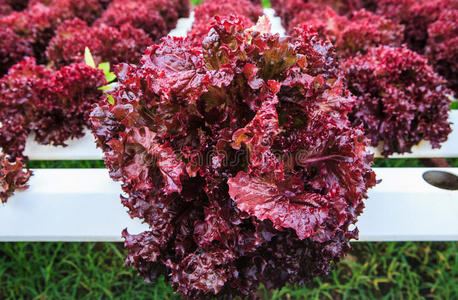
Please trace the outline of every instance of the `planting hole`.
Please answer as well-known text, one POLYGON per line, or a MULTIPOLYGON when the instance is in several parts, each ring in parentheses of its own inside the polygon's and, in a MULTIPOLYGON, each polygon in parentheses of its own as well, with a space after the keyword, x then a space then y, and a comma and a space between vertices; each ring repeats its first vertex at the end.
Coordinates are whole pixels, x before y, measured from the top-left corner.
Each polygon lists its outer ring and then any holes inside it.
POLYGON ((453 190, 458 190, 458 176, 455 175, 447 172, 441 171, 428 171, 423 174, 423 177, 425 181, 434 186, 442 189, 453 190))

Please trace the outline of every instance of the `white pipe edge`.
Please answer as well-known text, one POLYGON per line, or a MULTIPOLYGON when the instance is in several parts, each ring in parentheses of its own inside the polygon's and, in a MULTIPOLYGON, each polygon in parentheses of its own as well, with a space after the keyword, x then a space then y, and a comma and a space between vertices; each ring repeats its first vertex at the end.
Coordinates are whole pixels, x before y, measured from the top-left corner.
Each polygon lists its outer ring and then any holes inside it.
MULTIPOLYGON (((15 194, 6 205, 0 205, 0 241, 121 241, 121 231, 127 227, 130 233, 139 233, 149 228, 138 220, 131 219, 122 205, 119 196, 121 192, 120 184, 112 181, 106 169, 35 169, 35 174, 30 181, 30 189, 15 194)), ((368 193, 370 198, 365 201, 366 207, 357 224, 360 231, 360 241, 458 241, 458 191, 443 190, 432 186, 425 182, 422 177, 424 172, 432 169, 418 168, 376 168, 377 177, 383 181, 368 193)), ((458 175, 458 168, 435 169, 442 170, 458 175)))

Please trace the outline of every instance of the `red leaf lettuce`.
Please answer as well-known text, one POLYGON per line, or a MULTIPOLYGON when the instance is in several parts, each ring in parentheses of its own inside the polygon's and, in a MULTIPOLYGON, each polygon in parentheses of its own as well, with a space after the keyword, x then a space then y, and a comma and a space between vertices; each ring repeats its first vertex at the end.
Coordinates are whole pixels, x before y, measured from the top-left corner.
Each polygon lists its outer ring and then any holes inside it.
POLYGON ((91 113, 92 128, 98 144, 104 151, 106 164, 113 179, 121 182, 126 196, 121 197, 131 216, 141 218, 151 229, 135 236, 124 230, 125 246, 129 251, 126 263, 134 266, 150 282, 163 273, 178 292, 189 298, 220 296, 253 295, 261 283, 270 288, 280 287, 288 283, 305 283, 314 277, 329 272, 331 262, 336 262, 350 249, 349 240, 357 237, 357 230, 348 230, 363 210, 367 189, 375 185, 375 176, 371 169, 372 156, 365 149, 368 142, 360 128, 352 128, 347 116, 355 100, 343 86, 343 80, 336 67, 332 45, 318 38, 316 32, 303 28, 293 37, 284 38, 270 33, 264 18, 258 26, 248 29, 238 17, 217 18, 203 42, 194 47, 189 39, 166 37, 162 43, 148 48, 140 66, 123 64, 118 69, 119 84, 113 91, 114 104, 99 102, 91 113))

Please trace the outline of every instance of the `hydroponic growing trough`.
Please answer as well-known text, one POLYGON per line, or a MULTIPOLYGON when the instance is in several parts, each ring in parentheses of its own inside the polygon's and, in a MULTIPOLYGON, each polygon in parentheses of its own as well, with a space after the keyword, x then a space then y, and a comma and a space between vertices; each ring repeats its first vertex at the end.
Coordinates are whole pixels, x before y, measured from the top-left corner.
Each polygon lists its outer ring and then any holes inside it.
MULTIPOLYGON (((128 226, 130 233, 143 232, 147 227, 130 218, 120 202, 118 195, 122 193, 120 185, 110 180, 107 169, 36 169, 30 181, 30 188, 26 191, 16 193, 6 206, 0 206, 0 241, 121 241, 121 230, 128 226)), ((437 241, 458 240, 458 191, 438 188, 427 183, 423 177, 426 172, 432 170, 458 175, 458 168, 427 169, 423 168, 376 168, 375 172, 382 182, 369 192, 369 198, 366 202, 366 208, 358 223, 361 241, 383 241, 432 240, 437 241)), ((29 140, 25 153, 32 160, 94 160, 102 158, 101 151, 95 147, 93 136, 89 133, 82 139, 69 142, 69 147, 60 147, 41 146, 29 140)), ((434 150, 426 143, 417 146, 412 153, 392 156, 407 158, 458 157, 458 131, 455 125, 454 129, 447 142, 442 145, 441 149, 434 150)), ((185 35, 192 23, 192 18, 181 19, 177 28, 171 34, 178 36, 185 35)), ((265 12, 272 20, 274 30, 284 35, 278 18, 273 18, 273 11, 267 8, 265 12)), ((450 119, 453 124, 458 123, 458 111, 452 111, 450 119)))

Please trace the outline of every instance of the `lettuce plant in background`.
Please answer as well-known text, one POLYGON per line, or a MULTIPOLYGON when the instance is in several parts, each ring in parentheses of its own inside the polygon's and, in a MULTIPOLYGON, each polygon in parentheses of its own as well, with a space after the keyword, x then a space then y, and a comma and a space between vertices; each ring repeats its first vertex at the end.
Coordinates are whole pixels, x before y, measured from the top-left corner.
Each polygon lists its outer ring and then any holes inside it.
POLYGON ((448 121, 451 101, 453 101, 456 82, 456 46, 456 23, 454 17, 458 13, 456 2, 443 0, 425 1, 403 0, 357 1, 341 0, 337 1, 317 0, 310 1, 298 0, 278 0, 272 2, 288 30, 289 34, 294 35, 296 26, 309 26, 317 30, 321 37, 332 42, 340 60, 339 67, 346 75, 346 86, 358 99, 349 118, 354 126, 363 126, 372 146, 381 148, 382 155, 411 152, 413 147, 424 141, 429 141, 433 148, 440 148, 441 144, 446 141, 451 131, 451 127, 448 121))
MULTIPOLYGON (((33 134, 35 140, 41 144, 66 146, 66 142, 70 139, 82 137, 84 127, 88 125, 91 106, 100 100, 105 99, 103 95, 112 88, 116 75, 110 71, 110 63, 101 63, 97 67, 88 48, 84 51, 86 63, 74 63, 57 71, 51 70, 42 65, 37 65, 35 58, 28 58, 12 67, 6 76, 0 79, 0 145, 2 149, 2 163, 3 170, 0 176, 0 182, 2 186, 2 202, 6 202, 7 198, 11 196, 16 188, 21 189, 27 188, 26 183, 31 173, 22 169, 28 160, 24 153, 27 138, 33 134)), ((111 96, 107 94, 109 101, 111 96)))
POLYGON ((151 227, 149 231, 134 236, 124 230, 125 246, 129 251, 126 263, 134 266, 149 282, 164 274, 177 291, 187 297, 253 295, 261 283, 270 289, 293 283, 301 284, 326 273, 350 248, 349 239, 357 238, 358 230, 350 228, 364 208, 367 189, 375 185, 375 176, 371 169, 372 156, 366 152, 367 141, 361 128, 352 128, 347 116, 354 103, 354 98, 343 86, 343 79, 338 71, 331 44, 319 39, 316 32, 303 28, 294 37, 282 38, 269 32, 270 24, 264 19, 254 27, 248 29, 238 17, 217 18, 201 46, 194 47, 189 39, 167 37, 161 44, 149 47, 139 66, 125 64, 118 66, 118 85, 110 92, 115 103, 101 102, 91 112, 92 129, 99 145, 104 151, 106 164, 113 179, 120 181, 127 196, 121 198, 131 216, 140 218, 151 227))
POLYGON ((88 47, 93 51, 95 56, 101 56, 102 61, 108 61, 112 63, 124 62, 133 63, 152 41, 157 41, 175 27, 179 17, 188 17, 190 10, 190 2, 186 0, 127 0, 35 0, 27 1, 0 0, 0 60, 2 64, 0 68, 0 76, 6 75, 8 69, 28 56, 34 56, 39 64, 50 64, 56 68, 76 62, 81 56, 84 47, 88 47), (12 8, 21 10, 15 12, 12 8))
POLYGON ((451 103, 450 96, 454 93, 447 88, 445 79, 433 71, 432 67, 428 65, 426 59, 420 55, 406 48, 385 47, 372 48, 365 56, 360 54, 345 61, 342 65, 350 91, 358 98, 350 117, 354 125, 364 125, 366 136, 371 140, 372 146, 377 147, 381 141, 383 149, 382 154, 386 156, 395 153, 411 152, 412 147, 424 140, 430 142, 433 148, 439 148, 441 143, 446 141, 451 131, 451 127, 448 118, 451 103))
POLYGON ((312 26, 320 35, 321 39, 328 39, 333 43, 339 58, 348 58, 360 53, 364 54, 372 48, 381 45, 387 45, 397 47, 402 44, 404 26, 384 17, 365 10, 354 11, 351 17, 341 16, 330 7, 326 5, 313 3, 306 3, 301 11, 291 20, 288 30, 290 34, 294 34, 295 27, 302 26, 312 26))
MULTIPOLYGON (((120 62, 137 63, 146 47, 168 33, 171 28, 175 27, 178 17, 187 17, 190 9, 190 1, 182 0, 113 1, 109 0, 36 0, 24 1, 0 0, 0 60, 2 64, 0 68, 0 119, 0 147, 10 163, 15 163, 18 157, 24 165, 29 160, 23 154, 27 137, 33 135, 38 143, 47 145, 66 146, 66 140, 83 137, 83 128, 88 125, 88 117, 92 104, 102 99, 104 94, 112 87, 108 83, 116 78, 110 71, 110 64, 116 64, 120 62), (91 66, 84 63, 85 49, 89 47, 94 53, 93 62, 91 66)), ((12 180, 2 175, 1 186, 8 184, 8 192, 1 196, 3 201, 12 194, 15 185, 7 182, 12 180)))
POLYGON ((22 158, 26 140, 30 134, 34 133, 36 141, 42 144, 64 145, 67 140, 73 138, 83 137, 83 127, 88 124, 88 118, 92 104, 100 100, 104 94, 98 88, 107 84, 102 70, 98 70, 83 63, 77 63, 63 67, 57 71, 51 70, 42 65, 36 64, 35 58, 27 58, 10 69, 7 75, 0 80, 0 115, 3 125, 0 129, 0 144, 6 154, 12 155, 13 160, 17 157, 22 158))
POLYGON ((24 171, 24 166, 21 160, 18 157, 15 161, 5 156, 3 153, 0 157, 0 202, 5 203, 10 196, 17 190, 23 190, 28 188, 27 182, 32 174, 32 171, 24 171))
POLYGON ((199 45, 208 33, 210 24, 212 23, 214 16, 227 17, 233 14, 241 18, 246 25, 254 25, 263 14, 262 6, 255 1, 245 0, 208 0, 202 2, 193 9, 194 15, 194 21, 191 29, 188 33, 188 35, 195 45, 199 45))
POLYGON ((57 29, 55 35, 51 40, 46 50, 46 57, 49 65, 57 68, 74 63, 82 62, 84 56, 85 48, 90 48, 94 58, 97 63, 108 62, 113 65, 121 62, 130 63, 138 63, 145 49, 154 43, 143 30, 134 28, 129 24, 122 25, 120 29, 104 25, 90 27, 83 21, 79 19, 74 19, 63 22, 57 29))

